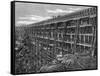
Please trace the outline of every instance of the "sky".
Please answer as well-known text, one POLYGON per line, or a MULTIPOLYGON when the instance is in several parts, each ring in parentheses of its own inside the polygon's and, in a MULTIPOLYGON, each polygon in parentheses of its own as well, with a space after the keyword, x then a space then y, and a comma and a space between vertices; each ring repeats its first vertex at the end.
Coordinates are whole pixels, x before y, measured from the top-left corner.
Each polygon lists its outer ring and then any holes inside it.
POLYGON ((35 23, 45 20, 52 18, 54 16, 63 15, 67 14, 81 10, 82 10, 90 7, 82 6, 78 6, 64 5, 60 5, 46 4, 32 3, 28 3, 16 2, 15 5, 15 24, 16 26, 27 25, 34 23, 35 23))

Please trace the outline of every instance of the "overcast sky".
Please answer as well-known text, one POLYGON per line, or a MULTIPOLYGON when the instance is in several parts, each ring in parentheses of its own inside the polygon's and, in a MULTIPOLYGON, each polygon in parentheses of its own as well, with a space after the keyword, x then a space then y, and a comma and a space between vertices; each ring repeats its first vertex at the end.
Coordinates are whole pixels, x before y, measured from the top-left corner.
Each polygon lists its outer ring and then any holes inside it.
POLYGON ((44 20, 52 18, 52 16, 62 15, 74 12, 80 10, 88 8, 89 7, 79 6, 73 6, 69 5, 71 6, 67 5, 58 5, 44 4, 30 3, 26 3, 16 2, 15 5, 15 18, 16 26, 24 25, 38 22, 44 20))

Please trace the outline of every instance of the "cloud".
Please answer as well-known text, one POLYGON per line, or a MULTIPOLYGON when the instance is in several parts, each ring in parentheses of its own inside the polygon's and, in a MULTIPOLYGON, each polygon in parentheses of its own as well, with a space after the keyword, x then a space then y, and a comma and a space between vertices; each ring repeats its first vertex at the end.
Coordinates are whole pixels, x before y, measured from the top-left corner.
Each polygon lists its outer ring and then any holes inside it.
POLYGON ((83 9, 81 8, 69 8, 69 10, 73 10, 74 11, 83 9))
POLYGON ((20 20, 28 20, 35 21, 39 21, 51 18, 52 17, 45 17, 34 15, 27 15, 29 16, 19 17, 20 20))
POLYGON ((74 11, 72 10, 67 10, 57 9, 55 10, 47 10, 48 13, 70 13, 74 11))
POLYGON ((26 15, 28 16, 19 17, 17 23, 17 25, 24 24, 30 24, 34 23, 48 19, 52 18, 48 16, 46 17, 45 17, 34 15, 26 15))
POLYGON ((28 25, 26 24, 31 24, 35 22, 32 21, 17 21, 17 26, 19 26, 24 24, 28 25))
POLYGON ((45 10, 49 13, 54 13, 52 14, 61 13, 70 13, 80 10, 85 9, 90 7, 86 7, 82 8, 83 7, 79 8, 69 7, 71 8, 63 9, 65 10, 61 9, 57 9, 51 10, 49 9, 45 10))

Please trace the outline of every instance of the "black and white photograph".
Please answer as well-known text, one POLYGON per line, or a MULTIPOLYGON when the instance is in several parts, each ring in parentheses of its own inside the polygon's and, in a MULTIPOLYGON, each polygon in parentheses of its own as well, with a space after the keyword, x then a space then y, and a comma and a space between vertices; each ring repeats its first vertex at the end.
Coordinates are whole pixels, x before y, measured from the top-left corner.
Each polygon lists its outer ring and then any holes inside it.
POLYGON ((11 37, 12 35, 11 41, 12 39, 11 48, 11 74, 28 74, 45 73, 64 72, 74 71, 93 70, 97 70, 98 66, 97 62, 98 54, 98 47, 97 34, 98 32, 97 27, 98 29, 97 22, 97 6, 87 5, 64 4, 53 3, 33 2, 16 1, 12 1, 11 6, 11 37))

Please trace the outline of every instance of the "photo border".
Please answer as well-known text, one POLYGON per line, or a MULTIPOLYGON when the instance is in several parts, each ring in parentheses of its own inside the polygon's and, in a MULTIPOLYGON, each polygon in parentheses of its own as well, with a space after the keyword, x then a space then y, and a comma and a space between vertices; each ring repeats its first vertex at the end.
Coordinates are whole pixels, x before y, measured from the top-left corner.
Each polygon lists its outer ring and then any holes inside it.
POLYGON ((91 7, 95 7, 97 10, 96 9, 97 13, 96 11, 97 17, 97 29, 96 27, 97 31, 97 34, 96 32, 97 36, 96 34, 97 38, 97 55, 96 59, 97 63, 96 61, 97 65, 96 69, 89 69, 77 70, 73 70, 69 71, 71 70, 65 72, 71 72, 76 71, 74 72, 81 71, 86 71, 90 70, 88 71, 93 70, 98 70, 98 6, 94 5, 85 5, 75 4, 71 4, 59 3, 55 3, 43 2, 39 2, 25 1, 11 1, 11 56, 10 54, 11 58, 11 64, 10 62, 11 69, 10 67, 11 72, 9 72, 13 75, 17 75, 28 74, 36 74, 49 73, 58 73, 63 72, 65 71, 55 72, 47 72, 33 73, 15 73, 15 54, 14 50, 15 44, 15 4, 16 2, 23 3, 28 3, 41 4, 45 4, 58 5, 65 5, 74 6, 78 6, 91 7))

